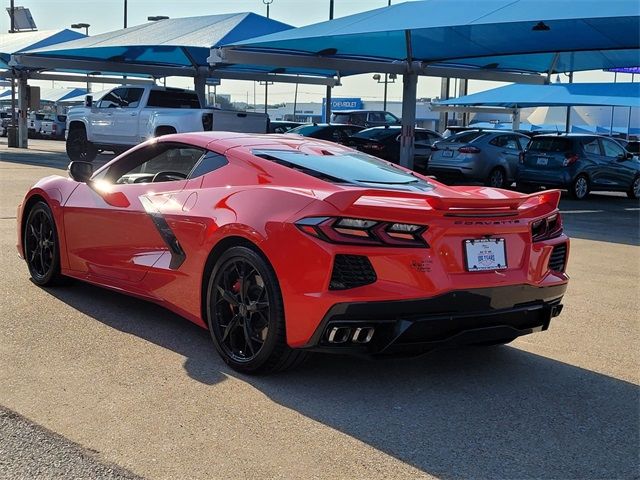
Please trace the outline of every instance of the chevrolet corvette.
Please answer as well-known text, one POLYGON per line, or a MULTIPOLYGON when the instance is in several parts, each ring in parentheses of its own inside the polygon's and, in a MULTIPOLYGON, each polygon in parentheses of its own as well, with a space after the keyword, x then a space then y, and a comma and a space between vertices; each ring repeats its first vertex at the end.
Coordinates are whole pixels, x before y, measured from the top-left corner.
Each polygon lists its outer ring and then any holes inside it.
POLYGON ((526 334, 547 329, 551 319, 560 313, 568 279, 565 271, 570 247, 558 208, 560 193, 554 189, 529 195, 483 186, 450 187, 396 165, 337 144, 297 136, 207 132, 163 136, 141 144, 94 171, 92 163, 70 162, 67 177, 53 176, 42 179, 28 191, 17 212, 18 248, 34 283, 45 288, 73 278, 155 302, 209 330, 217 352, 234 370, 250 373, 278 371, 296 365, 312 351, 360 354, 371 356, 420 354, 443 346, 504 344, 526 334))

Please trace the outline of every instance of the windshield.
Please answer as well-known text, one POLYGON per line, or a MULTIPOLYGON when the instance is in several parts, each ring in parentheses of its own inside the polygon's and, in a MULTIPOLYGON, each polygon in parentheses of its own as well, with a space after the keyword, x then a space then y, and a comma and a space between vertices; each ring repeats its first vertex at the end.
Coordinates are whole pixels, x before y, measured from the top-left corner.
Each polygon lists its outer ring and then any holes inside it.
POLYGON ((458 133, 450 136, 443 141, 453 143, 469 143, 477 139, 485 134, 485 132, 479 131, 467 131, 465 132, 458 133))
POLYGON ((539 136, 532 139, 529 145, 528 150, 548 152, 567 152, 572 150, 572 141, 566 138, 556 137, 547 137, 539 136))
POLYGON ((427 190, 432 188, 431 184, 383 160, 358 152, 329 155, 308 154, 295 151, 271 150, 257 150, 252 153, 260 157, 294 169, 320 179, 334 183, 343 183, 362 186, 383 187, 418 190, 427 190))
POLYGON ((373 128, 369 129, 363 130, 352 136, 356 138, 373 139, 383 139, 400 133, 400 129, 384 128, 373 128))
POLYGON ((306 136, 308 136, 324 128, 316 125, 303 125, 291 129, 286 132, 288 133, 292 133, 301 135, 306 136))

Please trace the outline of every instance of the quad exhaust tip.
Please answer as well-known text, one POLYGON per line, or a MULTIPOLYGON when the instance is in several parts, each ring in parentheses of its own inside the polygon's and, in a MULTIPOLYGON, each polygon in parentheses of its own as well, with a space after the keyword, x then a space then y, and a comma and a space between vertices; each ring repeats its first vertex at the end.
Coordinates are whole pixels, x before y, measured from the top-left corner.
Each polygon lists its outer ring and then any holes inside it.
POLYGON ((343 344, 349 342, 356 344, 366 344, 370 342, 375 332, 375 327, 358 327, 354 329, 342 326, 334 326, 329 331, 328 338, 328 342, 332 344, 343 344))

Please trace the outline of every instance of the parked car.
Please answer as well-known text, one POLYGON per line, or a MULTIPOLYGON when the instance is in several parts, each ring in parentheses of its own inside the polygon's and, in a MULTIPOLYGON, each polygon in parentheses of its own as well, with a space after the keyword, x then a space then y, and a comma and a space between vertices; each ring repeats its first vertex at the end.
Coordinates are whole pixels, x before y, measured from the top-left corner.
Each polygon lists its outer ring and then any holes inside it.
POLYGON ((66 125, 66 115, 48 115, 42 120, 41 127, 41 136, 46 138, 59 139, 64 139, 65 135, 66 125))
POLYGON ((385 111, 363 110, 356 110, 352 111, 340 111, 332 113, 331 123, 341 124, 358 125, 367 128, 377 126, 383 126, 400 125, 401 121, 397 116, 385 111))
POLYGON ((46 115, 45 113, 35 112, 31 112, 28 116, 28 138, 37 138, 41 136, 42 125, 42 121, 45 119, 46 115))
POLYGON ((0 112, 0 135, 4 137, 6 137, 8 133, 8 127, 11 121, 11 114, 10 112, 6 112, 2 111, 4 112, 0 112))
POLYGON ((18 250, 35 285, 52 286, 70 277, 158 303, 209 331, 215 348, 230 367, 245 373, 266 373, 293 367, 312 351, 378 356, 421 354, 438 347, 468 344, 494 345, 508 343, 518 337, 547 329, 552 319, 560 314, 569 278, 565 272, 570 249, 558 209, 559 191, 530 195, 477 187, 450 187, 344 146, 291 135, 257 135, 223 132, 166 135, 141 144, 93 172, 93 163, 70 162, 68 176, 52 175, 39 180, 27 193, 17 211, 18 250))
POLYGON ((305 124, 288 131, 289 134, 296 134, 308 137, 326 140, 341 144, 344 144, 348 142, 350 137, 363 129, 364 128, 356 125, 328 124, 305 124))
POLYGON ((631 199, 640 197, 640 161, 613 139, 596 135, 580 134, 562 134, 558 135, 542 135, 534 137, 522 155, 516 176, 517 188, 527 190, 541 186, 567 189, 575 199, 585 199, 590 191, 625 191, 631 199))
POLYGON ((274 133, 281 134, 286 133, 290 130, 301 125, 301 122, 286 121, 269 121, 268 133, 274 133))
POLYGON ((479 181, 496 188, 505 188, 511 185, 515 179, 520 154, 524 149, 529 141, 529 137, 515 132, 500 130, 468 130, 450 136, 434 145, 434 150, 429 160, 428 173, 434 175, 439 179, 445 181, 479 181))
MULTIPOLYGON (((348 144, 361 151, 395 163, 399 163, 400 153, 400 140, 401 126, 390 126, 388 127, 376 127, 363 130, 350 137, 348 144)), ((427 129, 415 128, 415 139, 414 170, 421 172, 426 172, 428 160, 435 142, 442 140, 442 136, 436 132, 427 129)))
POLYGON ((88 95, 85 107, 72 107, 67 114, 66 151, 71 160, 93 161, 100 151, 111 151, 120 153, 147 139, 173 133, 220 130, 250 133, 267 133, 268 116, 263 113, 253 113, 223 110, 212 108, 202 108, 196 91, 150 85, 133 85, 118 87, 105 94, 99 101, 93 103, 88 95))

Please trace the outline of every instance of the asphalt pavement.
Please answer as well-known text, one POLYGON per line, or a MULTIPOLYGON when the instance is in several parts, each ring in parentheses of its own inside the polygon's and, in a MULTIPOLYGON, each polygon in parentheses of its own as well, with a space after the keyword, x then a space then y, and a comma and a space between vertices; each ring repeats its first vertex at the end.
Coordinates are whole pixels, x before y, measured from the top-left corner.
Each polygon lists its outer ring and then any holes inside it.
POLYGON ((42 176, 61 173, 67 161, 62 153, 14 153, 0 143, 0 241, 1 245, 0 384, 0 478, 132 478, 135 474, 149 479, 188 478, 468 478, 623 479, 640 477, 640 357, 639 353, 640 205, 619 195, 594 195, 584 203, 562 199, 565 227, 573 239, 568 272, 572 277, 561 316, 553 320, 549 330, 516 340, 510 346, 441 351, 416 359, 375 361, 318 355, 298 370, 268 377, 248 377, 233 372, 217 357, 206 331, 155 305, 78 282, 55 289, 40 289, 29 281, 26 266, 15 254, 15 206, 29 186, 42 176))

